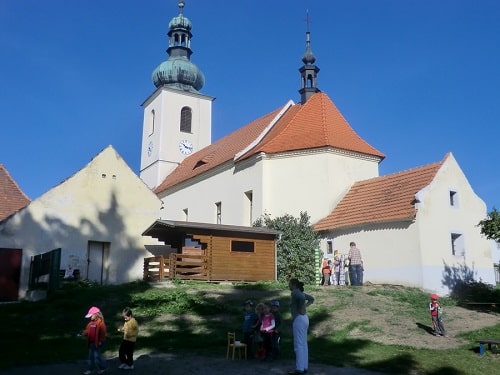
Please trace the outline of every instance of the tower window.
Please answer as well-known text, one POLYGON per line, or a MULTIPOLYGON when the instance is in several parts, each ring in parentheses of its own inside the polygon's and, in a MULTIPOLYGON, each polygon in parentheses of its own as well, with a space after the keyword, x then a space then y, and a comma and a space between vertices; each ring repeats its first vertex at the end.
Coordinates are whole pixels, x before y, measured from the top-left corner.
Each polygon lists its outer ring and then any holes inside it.
POLYGON ((153 108, 150 113, 149 130, 149 136, 150 136, 154 133, 155 127, 155 111, 153 108))
POLYGON ((192 111, 190 107, 184 107, 181 109, 180 124, 180 131, 190 133, 191 131, 192 115, 192 111))

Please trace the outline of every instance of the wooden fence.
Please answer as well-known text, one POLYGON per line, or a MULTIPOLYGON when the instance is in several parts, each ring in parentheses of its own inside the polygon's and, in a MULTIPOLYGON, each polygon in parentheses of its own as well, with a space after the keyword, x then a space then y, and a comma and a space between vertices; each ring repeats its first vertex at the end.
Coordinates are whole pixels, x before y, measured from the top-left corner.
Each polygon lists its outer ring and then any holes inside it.
POLYGON ((199 280, 206 281, 210 281, 212 277, 210 257, 205 255, 187 254, 182 254, 172 253, 168 259, 161 256, 146 258, 144 259, 143 280, 150 282, 156 282, 174 279, 199 280))

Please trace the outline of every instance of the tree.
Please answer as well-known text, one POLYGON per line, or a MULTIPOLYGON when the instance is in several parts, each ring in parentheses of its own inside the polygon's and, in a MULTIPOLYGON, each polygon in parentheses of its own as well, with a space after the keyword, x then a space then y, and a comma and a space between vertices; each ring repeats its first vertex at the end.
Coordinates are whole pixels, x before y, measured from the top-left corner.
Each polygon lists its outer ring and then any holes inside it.
POLYGON ((495 240, 496 242, 500 242, 500 212, 493 208, 493 211, 489 213, 487 217, 479 222, 478 225, 481 229, 481 234, 486 235, 486 238, 495 240))
POLYGON ((319 236, 314 230, 309 221, 311 217, 305 212, 301 212, 299 219, 288 214, 272 219, 270 215, 266 214, 255 221, 254 227, 265 227, 276 230, 281 232, 281 237, 277 244, 277 275, 279 281, 285 282, 292 277, 297 278, 305 283, 314 283, 316 270, 314 261, 315 255, 315 251, 319 245, 319 236))

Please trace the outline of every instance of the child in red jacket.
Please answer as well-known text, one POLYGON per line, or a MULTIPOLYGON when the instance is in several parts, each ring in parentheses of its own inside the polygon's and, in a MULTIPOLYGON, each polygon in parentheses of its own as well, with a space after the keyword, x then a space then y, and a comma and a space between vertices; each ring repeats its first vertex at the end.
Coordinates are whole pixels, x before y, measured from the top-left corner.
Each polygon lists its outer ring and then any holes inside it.
POLYGON ((438 302, 438 298, 437 294, 430 294, 431 301, 429 305, 429 310, 430 310, 433 327, 433 332, 435 336, 441 335, 446 337, 446 332, 441 318, 442 308, 438 302))
POLYGON ((87 336, 88 355, 88 369, 82 374, 87 375, 92 374, 94 370, 99 374, 103 374, 107 366, 105 361, 101 356, 101 351, 104 345, 106 338, 106 327, 103 315, 100 310, 100 309, 94 306, 90 308, 85 318, 90 318, 90 321, 87 325, 82 335, 87 336))

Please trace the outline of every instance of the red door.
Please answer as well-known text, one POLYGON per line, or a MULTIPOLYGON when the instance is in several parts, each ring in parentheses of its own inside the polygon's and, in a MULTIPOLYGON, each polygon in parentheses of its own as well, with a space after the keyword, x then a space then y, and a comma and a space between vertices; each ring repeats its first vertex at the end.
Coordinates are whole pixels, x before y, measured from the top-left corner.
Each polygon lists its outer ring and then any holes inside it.
POLYGON ((18 300, 19 285, 22 259, 22 249, 10 249, 0 248, 0 302, 14 301, 18 300))

